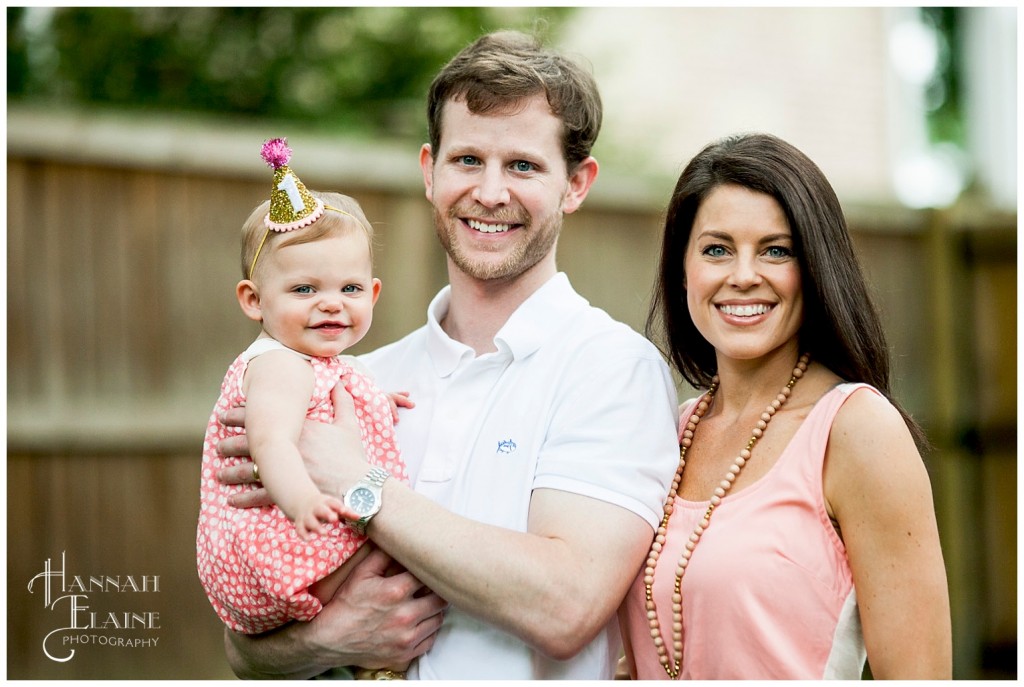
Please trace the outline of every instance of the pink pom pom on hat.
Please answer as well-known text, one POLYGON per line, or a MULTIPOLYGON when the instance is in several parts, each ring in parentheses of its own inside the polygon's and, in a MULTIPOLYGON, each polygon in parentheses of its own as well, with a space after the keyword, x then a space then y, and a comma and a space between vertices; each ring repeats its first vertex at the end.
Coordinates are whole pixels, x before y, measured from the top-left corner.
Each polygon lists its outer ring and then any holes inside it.
POLYGON ((270 203, 270 210, 265 219, 265 224, 269 229, 280 232, 285 232, 307 226, 317 220, 324 213, 324 204, 318 199, 314 198, 298 177, 288 166, 292 153, 285 138, 275 138, 264 142, 261 149, 261 155, 264 160, 274 171, 274 175, 270 203))
POLYGON ((287 145, 287 140, 284 138, 274 138, 264 142, 261 149, 261 156, 268 165, 275 170, 288 164, 292 151, 287 145))

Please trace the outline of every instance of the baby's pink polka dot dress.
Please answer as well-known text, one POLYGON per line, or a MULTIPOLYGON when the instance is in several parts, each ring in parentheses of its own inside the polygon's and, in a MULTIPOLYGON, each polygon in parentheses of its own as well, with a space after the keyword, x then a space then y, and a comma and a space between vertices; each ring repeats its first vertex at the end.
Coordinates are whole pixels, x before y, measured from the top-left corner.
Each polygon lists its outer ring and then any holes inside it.
MULTIPOLYGON (((245 402, 241 383, 250 356, 242 353, 228 369, 205 435, 201 477, 201 503, 197 532, 197 563, 199 578, 217 614, 232 630, 249 634, 264 632, 292 620, 310 621, 322 608, 321 602, 308 591, 309 586, 339 568, 366 540, 340 523, 332 524, 327 535, 313 535, 306 542, 299 538, 292 523, 278 507, 236 508, 227 504, 229 495, 256 488, 252 485, 222 485, 214 477, 219 469, 252 460, 244 457, 221 457, 215 449, 220 440, 243 430, 222 425, 216 417, 223 411, 245 402)), ((353 368, 349 359, 337 358, 309 358, 316 381, 306 418, 329 423, 334 418, 331 393, 339 378, 352 396, 368 461, 387 469, 394 477, 409 482, 396 442, 389 400, 370 378, 353 368)))

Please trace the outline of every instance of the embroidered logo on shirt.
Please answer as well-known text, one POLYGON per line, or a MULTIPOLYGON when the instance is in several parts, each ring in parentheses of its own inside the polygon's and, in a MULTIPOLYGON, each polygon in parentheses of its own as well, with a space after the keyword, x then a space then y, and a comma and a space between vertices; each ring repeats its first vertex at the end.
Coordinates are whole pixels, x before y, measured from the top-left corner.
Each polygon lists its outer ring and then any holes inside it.
POLYGON ((496 454, 511 454, 516 450, 517 446, 515 442, 511 439, 498 441, 498 444, 496 454))

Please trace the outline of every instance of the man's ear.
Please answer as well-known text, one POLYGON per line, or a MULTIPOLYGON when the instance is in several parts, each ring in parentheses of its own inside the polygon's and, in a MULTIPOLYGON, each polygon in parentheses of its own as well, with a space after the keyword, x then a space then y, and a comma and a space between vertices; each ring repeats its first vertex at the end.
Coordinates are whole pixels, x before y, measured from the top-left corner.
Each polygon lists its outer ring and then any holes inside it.
POLYGON ((581 206, 598 174, 598 163, 593 157, 589 157, 579 163, 570 177, 568 187, 563 202, 563 213, 568 214, 573 213, 581 206))
POLYGON ((421 148, 419 159, 421 169, 423 176, 426 197, 428 201, 433 202, 432 195, 432 179, 434 162, 430 144, 424 144, 421 148))
POLYGON ((247 279, 239 282, 236 287, 236 295, 240 306, 244 314, 249 318, 258 322, 262 322, 262 315, 259 292, 253 281, 247 279))

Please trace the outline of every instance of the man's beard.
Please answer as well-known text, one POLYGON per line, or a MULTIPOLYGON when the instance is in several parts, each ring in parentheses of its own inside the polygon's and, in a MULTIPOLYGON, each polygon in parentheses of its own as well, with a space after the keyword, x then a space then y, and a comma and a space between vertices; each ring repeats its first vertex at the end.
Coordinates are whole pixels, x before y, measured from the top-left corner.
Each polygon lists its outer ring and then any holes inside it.
MULTIPOLYGON (((555 247, 561 228, 561 215, 556 214, 543 225, 534 227, 531 216, 527 215, 525 221, 519 222, 522 226, 514 231, 527 233, 526 240, 518 240, 513 244, 511 252, 498 262, 475 259, 467 253, 455 238, 462 229, 460 217, 473 214, 454 209, 444 216, 435 206, 434 211, 434 223, 436 232, 449 257, 459 270, 472 278, 484 281, 500 280, 509 281, 523 274, 547 256, 555 247)), ((495 222, 504 223, 501 218, 488 218, 495 222)))

